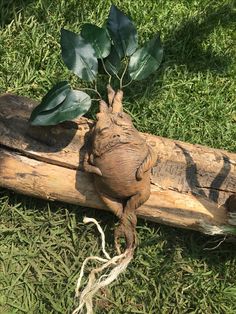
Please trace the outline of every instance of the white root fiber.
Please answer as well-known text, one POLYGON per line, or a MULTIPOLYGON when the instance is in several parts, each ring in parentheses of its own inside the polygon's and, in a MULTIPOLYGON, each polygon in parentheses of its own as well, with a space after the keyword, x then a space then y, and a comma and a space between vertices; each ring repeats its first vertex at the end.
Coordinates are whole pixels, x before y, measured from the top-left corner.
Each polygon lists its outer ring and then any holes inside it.
POLYGON ((97 256, 91 256, 85 259, 82 265, 76 287, 75 292, 75 296, 79 298, 79 303, 78 307, 74 310, 72 314, 82 313, 86 307, 86 314, 93 314, 93 299, 96 293, 102 288, 108 286, 111 282, 115 281, 120 274, 125 271, 128 265, 133 258, 134 250, 133 248, 127 250, 123 253, 119 255, 115 256, 111 258, 105 249, 105 236, 103 231, 101 227, 98 222, 94 219, 85 217, 83 221, 84 223, 88 223, 93 222, 97 227, 101 235, 102 243, 102 251, 106 258, 102 258, 97 256), (84 275, 84 271, 85 267, 90 260, 95 260, 104 264, 94 269, 89 274, 87 283, 82 292, 80 289, 81 285, 81 281, 84 275), (99 278, 96 278, 98 274, 99 278))

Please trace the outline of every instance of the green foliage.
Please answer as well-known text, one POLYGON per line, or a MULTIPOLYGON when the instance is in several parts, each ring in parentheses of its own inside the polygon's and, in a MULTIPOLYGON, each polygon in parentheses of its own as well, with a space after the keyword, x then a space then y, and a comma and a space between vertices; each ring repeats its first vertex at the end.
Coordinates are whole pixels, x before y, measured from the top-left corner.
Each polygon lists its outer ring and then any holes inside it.
POLYGON ((57 124, 66 120, 71 120, 79 116, 81 116, 88 111, 91 105, 91 99, 89 95, 81 91, 71 90, 69 84, 65 81, 59 83, 52 88, 44 97, 40 105, 35 108, 32 112, 30 119, 31 125, 53 125, 57 124))
POLYGON ((87 41, 82 37, 68 30, 62 29, 61 32, 61 43, 62 57, 64 62, 68 68, 70 70, 74 73, 79 77, 86 81, 94 81, 97 73, 98 68, 98 64, 95 50, 93 47, 92 43, 87 41))
POLYGON ((111 42, 108 34, 106 29, 105 28, 101 28, 95 25, 91 24, 85 24, 82 26, 81 35, 82 37, 91 44, 95 51, 95 54, 96 58, 101 58, 99 59, 105 58, 109 55, 111 48, 111 42))
POLYGON ((105 60, 104 65, 105 63, 105 67, 109 74, 113 76, 117 76, 121 68, 121 60, 117 52, 117 51, 114 46, 112 46, 111 51, 109 55, 105 60))
MULTIPOLYGON (((98 72, 99 61, 103 69, 102 74, 108 74, 110 84, 112 76, 119 80, 121 90, 125 85, 123 81, 129 65, 129 75, 126 77, 132 78, 127 85, 136 80, 142 80, 158 69, 162 60, 163 52, 159 36, 157 36, 141 48, 137 50, 138 46, 137 31, 131 20, 121 11, 115 5, 111 5, 110 11, 105 28, 101 28, 93 24, 87 23, 82 26, 80 35, 65 29, 61 29, 61 39, 60 41, 62 58, 67 68, 83 80, 95 84, 94 88, 87 89, 94 92, 99 96, 100 101, 101 96, 97 89, 97 76, 98 72)), ((32 113, 30 121, 32 125, 49 125, 58 123, 75 118, 77 113, 80 116, 84 114, 90 109, 91 99, 86 93, 70 92, 64 102, 58 100, 65 94, 67 90, 60 92, 60 88, 56 87, 52 88, 39 106, 32 113), (69 106, 67 101, 72 101, 73 105, 69 106), (49 109, 52 105, 56 104, 50 112, 49 109), (76 110, 76 103, 79 107, 76 110)))
POLYGON ((60 105, 65 99, 70 90, 70 86, 67 81, 63 81, 58 83, 43 97, 42 101, 33 111, 30 118, 30 121, 33 125, 34 120, 37 119, 38 115, 48 111, 52 112, 51 111, 56 109, 58 105, 60 105))
POLYGON ((163 50, 160 39, 159 35, 157 35, 143 46, 143 47, 139 49, 131 56, 129 66, 129 73, 132 79, 135 80, 142 80, 146 78, 152 73, 156 70, 157 70, 161 63, 163 56, 163 50))
POLYGON ((130 56, 134 53, 138 46, 137 36, 137 32, 135 27, 130 19, 114 5, 112 5, 110 11, 107 23, 107 28, 109 32, 114 45, 116 51, 121 59, 126 56, 130 56))

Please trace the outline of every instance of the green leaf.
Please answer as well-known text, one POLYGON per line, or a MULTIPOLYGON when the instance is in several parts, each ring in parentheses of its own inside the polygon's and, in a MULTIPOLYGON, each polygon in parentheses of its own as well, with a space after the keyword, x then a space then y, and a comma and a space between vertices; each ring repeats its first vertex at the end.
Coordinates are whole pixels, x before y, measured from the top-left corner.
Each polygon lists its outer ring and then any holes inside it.
POLYGON ((55 125, 62 122, 74 119, 74 118, 79 117, 85 114, 89 109, 91 105, 91 99, 89 95, 81 91, 74 90, 70 90, 65 99, 61 104, 54 108, 48 111, 44 111, 39 113, 30 124, 35 125, 55 125))
POLYGON ((124 56, 128 56, 132 55, 137 48, 138 47, 137 36, 137 32, 135 27, 130 19, 121 11, 114 5, 112 5, 110 11, 107 23, 107 28, 112 39, 116 50, 121 60, 124 56))
POLYGON ((163 56, 163 49, 159 35, 157 35, 148 42, 143 47, 139 49, 131 56, 128 69, 130 75, 133 80, 140 80, 144 79, 152 73, 157 70, 161 63, 163 56))
POLYGON ((61 43, 62 57, 64 62, 68 68, 68 69, 72 71, 78 76, 84 80, 89 81, 93 81, 97 73, 98 67, 98 63, 95 51, 92 45, 80 36, 68 30, 62 29, 61 32, 61 43))
POLYGON ((88 42, 92 45, 95 51, 95 54, 97 58, 105 58, 109 55, 111 47, 111 41, 108 34, 106 29, 105 28, 101 28, 95 25, 91 24, 83 24, 81 32, 81 36, 88 42))
POLYGON ((43 98, 41 102, 32 112, 29 120, 32 122, 36 118, 39 113, 45 112, 54 109, 63 102, 70 91, 71 89, 69 84, 66 80, 61 82, 57 83, 43 98))
POLYGON ((115 76, 119 71, 121 67, 121 60, 114 46, 112 46, 111 51, 109 55, 104 61, 105 67, 108 72, 112 75, 115 76))
POLYGON ((65 117, 66 114, 66 119, 64 120, 70 120, 83 115, 90 109, 91 104, 91 100, 90 96, 86 93, 82 91, 75 90, 71 90, 71 91, 67 96, 65 100, 60 108, 60 113, 65 117))

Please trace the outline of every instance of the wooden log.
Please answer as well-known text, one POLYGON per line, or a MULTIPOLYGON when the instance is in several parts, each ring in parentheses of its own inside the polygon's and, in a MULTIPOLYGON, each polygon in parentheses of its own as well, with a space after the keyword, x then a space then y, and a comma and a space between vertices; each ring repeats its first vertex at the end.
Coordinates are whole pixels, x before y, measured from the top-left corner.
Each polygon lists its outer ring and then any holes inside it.
MULTIPOLYGON (((100 200, 94 188, 91 175, 83 171, 82 166, 83 157, 87 149, 87 139, 94 121, 83 118, 55 126, 45 127, 33 127, 28 125, 28 119, 32 110, 37 103, 25 97, 6 94, 0 97, 0 186, 25 194, 50 200, 56 200, 101 209, 107 209, 100 200)), ((158 161, 152 170, 151 183, 151 195, 148 201, 138 209, 138 216, 149 220, 180 227, 198 230, 209 234, 224 233, 236 233, 236 228, 232 226, 235 222, 231 218, 229 225, 226 203, 229 198, 236 195, 236 154, 221 150, 191 144, 147 134, 142 134, 153 148, 157 151, 158 161)))

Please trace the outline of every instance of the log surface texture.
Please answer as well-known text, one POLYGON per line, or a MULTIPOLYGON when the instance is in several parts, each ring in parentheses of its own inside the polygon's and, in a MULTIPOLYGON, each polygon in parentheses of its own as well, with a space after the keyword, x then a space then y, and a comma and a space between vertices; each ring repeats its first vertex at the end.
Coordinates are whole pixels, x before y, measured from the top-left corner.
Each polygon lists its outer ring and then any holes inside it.
MULTIPOLYGON (((93 121, 84 118, 71 122, 67 122, 57 126, 43 127, 33 127, 28 125, 28 119, 32 110, 37 103, 25 97, 6 94, 0 97, 0 186, 28 195, 50 200, 56 200, 101 209, 106 209, 94 189, 91 175, 84 172, 82 168, 82 160, 87 148, 87 141, 90 130, 93 125, 93 121)), ((147 134, 142 134, 150 145, 157 151, 158 159, 152 170, 151 184, 152 183, 151 195, 148 201, 138 209, 138 216, 150 220, 171 225, 212 233, 208 226, 228 225, 227 212, 225 204, 227 200, 232 194, 236 194, 236 154, 225 151, 164 138, 147 134)))

